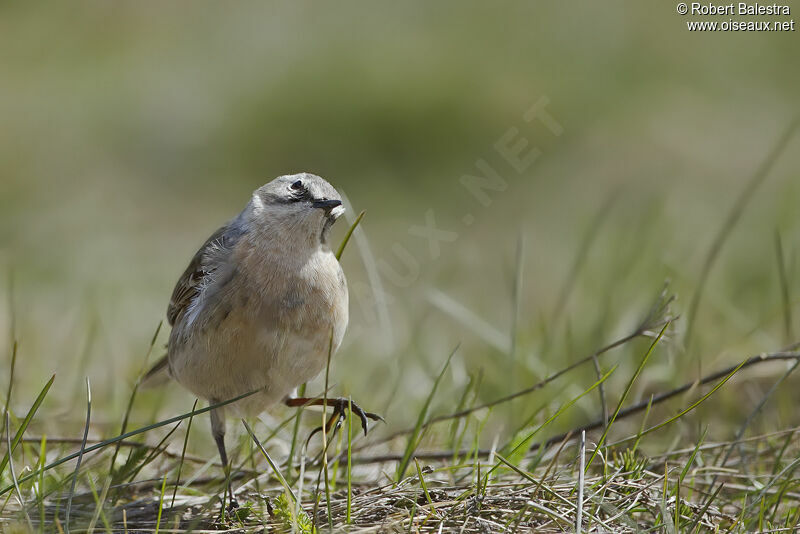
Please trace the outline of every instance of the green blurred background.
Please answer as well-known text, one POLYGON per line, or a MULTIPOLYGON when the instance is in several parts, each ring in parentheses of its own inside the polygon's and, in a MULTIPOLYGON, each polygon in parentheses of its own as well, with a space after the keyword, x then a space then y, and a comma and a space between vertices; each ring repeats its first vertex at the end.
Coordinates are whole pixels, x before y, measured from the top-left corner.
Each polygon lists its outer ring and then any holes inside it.
MULTIPOLYGON (((173 285, 196 249, 213 230, 244 207, 252 190, 280 174, 308 171, 324 176, 349 198, 351 216, 363 209, 368 214, 342 260, 351 285, 351 327, 331 370, 336 393, 350 393, 364 407, 385 413, 391 429, 410 425, 449 351, 461 343, 432 410, 452 411, 469 374, 484 370, 481 398, 488 401, 532 382, 632 330, 667 278, 678 298, 672 312, 686 314, 710 246, 739 194, 798 111, 798 33, 689 33, 673 2, 452 2, 393 4, 282 2, 159 2, 1 3, 0 21, 0 265, 10 281, 1 284, 0 344, 8 354, 14 337, 20 342, 12 406, 22 414, 52 372, 58 376, 41 417, 55 422, 50 433, 77 436, 83 421, 83 375, 92 378, 97 435, 116 429, 153 332, 163 317, 173 285), (458 183, 483 157, 509 184, 484 207, 458 183), (512 127, 542 154, 529 168, 517 173, 496 153, 495 142, 512 127), (441 243, 438 257, 410 227, 425 225, 427 212, 456 239, 441 243), (556 137, 538 121, 524 122, 523 113, 542 98, 564 132, 556 137), (414 259, 416 273, 400 288, 387 271, 404 269, 398 246, 414 259)), ((688 351, 682 344, 685 314, 659 350, 634 396, 696 378, 700 358, 704 371, 736 362, 749 354, 781 348, 800 325, 785 329, 774 234, 782 238, 794 315, 797 311, 800 140, 793 139, 760 189, 753 195, 710 274, 688 351)), ((738 424, 749 400, 757 399, 780 369, 770 368, 761 382, 751 373, 699 418, 727 438, 725 423, 738 424)), ((544 401, 563 402, 590 385, 595 374, 588 368, 555 387, 496 412, 494 433, 509 429, 544 401)), ((174 386, 143 395, 134 415, 139 423, 189 410, 191 395, 174 386)), ((612 403, 649 342, 644 340, 604 357, 603 368, 622 364, 609 389, 612 403)), ((799 423, 790 391, 762 423, 764 427, 799 423)), ((600 415, 593 396, 570 412, 573 423, 600 415)), ((168 332, 163 328, 152 360, 160 354, 168 332)))

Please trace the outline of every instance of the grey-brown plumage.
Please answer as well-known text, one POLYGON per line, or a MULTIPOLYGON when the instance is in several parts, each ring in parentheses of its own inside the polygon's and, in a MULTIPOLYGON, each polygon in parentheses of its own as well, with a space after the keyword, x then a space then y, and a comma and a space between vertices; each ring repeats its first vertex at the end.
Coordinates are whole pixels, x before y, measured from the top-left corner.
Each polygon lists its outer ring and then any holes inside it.
MULTIPOLYGON (((231 399, 252 391, 257 393, 211 412, 212 429, 223 463, 227 464, 224 442, 225 412, 231 410, 242 415, 253 415, 286 398, 299 385, 315 377, 324 367, 330 350, 337 351, 348 323, 348 291, 342 269, 327 243, 330 227, 344 211, 339 194, 327 181, 315 175, 303 173, 278 178, 256 190, 244 210, 210 237, 196 253, 175 286, 166 315, 172 328, 165 362, 155 366, 168 369, 169 375, 195 394, 213 403, 231 399)), ((359 413, 365 426, 367 414, 359 413)))
POLYGON ((200 291, 202 282, 208 276, 213 275, 215 268, 225 261, 225 253, 229 253, 242 233, 236 226, 227 225, 218 229, 199 249, 178 281, 173 291, 167 311, 167 318, 170 326, 174 326, 178 317, 187 307, 200 291))

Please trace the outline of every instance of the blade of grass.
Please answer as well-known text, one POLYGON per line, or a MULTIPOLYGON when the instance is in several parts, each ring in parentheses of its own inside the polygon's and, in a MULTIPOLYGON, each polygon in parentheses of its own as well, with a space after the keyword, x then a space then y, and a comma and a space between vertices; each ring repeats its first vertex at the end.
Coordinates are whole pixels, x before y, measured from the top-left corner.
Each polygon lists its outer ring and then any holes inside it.
POLYGON ((576 533, 581 534, 584 491, 585 469, 586 440, 585 431, 582 431, 581 434, 579 452, 579 461, 577 506, 576 523, 576 533))
MULTIPOLYGON (((604 375, 597 381, 588 388, 572 399, 564 404, 551 416, 531 432, 517 445, 507 454, 511 456, 523 447, 527 447, 533 437, 555 420, 565 411, 586 395, 596 389, 599 385, 607 380, 614 372, 618 366, 614 366, 604 375)), ((487 480, 491 473, 495 471, 501 464, 497 461, 487 475, 487 480)))
MULTIPOLYGON (((452 460, 453 465, 460 463, 459 453, 468 427, 468 419, 459 418, 452 420, 450 427, 450 437, 449 439, 450 447, 454 452, 452 460)), ((478 398, 478 393, 482 380, 483 372, 480 368, 476 374, 470 374, 469 381, 460 400, 456 411, 463 411, 467 406, 472 407, 478 398)))
POLYGON ((405 531, 409 534, 413 533, 414 520, 416 515, 417 507, 417 502, 415 501, 414 500, 412 508, 410 512, 409 522, 408 529, 405 531))
MULTIPOLYGON (((102 502, 101 498, 98 494, 96 486, 92 476, 87 477, 90 488, 90 490, 95 501, 95 509, 100 511, 97 516, 101 517, 107 533, 111 531, 111 529, 102 507, 102 502)), ((93 534, 95 527, 97 517, 93 517, 92 520, 87 529, 87 534, 93 534)))
MULTIPOLYGON (((531 492, 531 495, 535 497, 539 492, 544 482, 548 477, 551 471, 557 466, 560 455, 566 446, 572 435, 568 434, 561 442, 556 452, 551 459, 547 467, 531 492)), ((541 446, 536 456, 543 456, 548 447, 546 446, 541 446)))
POLYGON ((71 482, 65 517, 65 524, 66 534, 69 534, 70 530, 70 517, 73 497, 82 461, 89 429, 91 416, 91 391, 89 377, 86 378, 87 398, 87 413, 82 443, 77 458, 76 466, 74 472, 71 482))
MULTIPOLYGON (((691 346, 697 314, 705 288, 707 280, 721 250, 755 192, 768 175, 793 136, 795 131, 800 123, 800 119, 794 118, 755 173, 745 186, 739 195, 714 239, 705 259, 695 291, 689 306, 688 321, 684 338, 684 346, 688 352, 691 346)), ((698 368, 701 372, 702 358, 697 358, 698 368)))
POLYGON ((781 486, 779 491, 771 498, 771 502, 767 503, 772 510, 770 517, 769 522, 774 524, 776 516, 782 503, 785 504, 784 498, 789 490, 790 486, 797 486, 797 480, 792 477, 787 477, 781 486))
POLYGON ((293 502, 297 502, 297 498, 293 492, 285 479, 267 452, 250 427, 244 419, 241 420, 244 426, 250 436, 270 466, 279 482, 293 500, 293 502))
POLYGON ((39 509, 40 521, 41 528, 39 530, 43 532, 45 521, 44 492, 44 478, 42 469, 46 463, 46 448, 47 442, 45 433, 44 435, 43 433, 40 444, 40 452, 38 464, 41 475, 38 482, 38 500, 37 504, 39 509))
MULTIPOLYGON (((394 341, 393 323, 390 315, 388 301, 390 297, 384 287, 379 268, 365 231, 363 228, 356 228, 352 234, 365 271, 366 277, 372 296, 377 323, 382 341, 378 348, 384 356, 388 357, 394 346, 394 341)), ((391 358, 392 373, 396 376, 400 374, 399 358, 391 358)), ((344 215, 349 219, 350 203, 346 196, 342 193, 342 201, 348 210, 344 215)))
POLYGON ((578 252, 562 287, 559 292, 556 306, 551 316, 554 328, 559 323, 579 276, 581 269, 586 263, 591 248, 597 237, 602 226, 610 212, 618 196, 618 189, 611 192, 605 200, 600 208, 593 218, 589 227, 578 248, 578 252))
MULTIPOLYGON (((163 324, 163 321, 160 321, 152 337, 142 365, 141 369, 132 389, 123 419, 119 434, 124 434, 127 430, 129 419, 137 393, 143 378, 147 371, 147 362, 152 352, 163 324)), ((119 451, 121 446, 121 442, 117 442, 111 457, 109 473, 107 480, 111 483, 118 481, 114 474, 114 469, 119 451)), ((104 495, 108 490, 104 488, 104 495)))
POLYGON ((347 244, 356 228, 359 224, 365 215, 366 211, 362 210, 357 217, 354 222, 350 227, 344 237, 336 253, 337 260, 340 260, 347 244))
MULTIPOLYGON (((0 436, 5 433, 5 414, 9 413, 10 405, 10 401, 12 393, 18 348, 18 343, 16 339, 16 314, 14 294, 15 287, 14 280, 14 271, 12 267, 8 272, 7 288, 8 287, 7 301, 9 321, 8 339, 12 342, 10 373, 4 408, 4 416, 2 422, 3 427, 0 436)), ((2 469, 0 469, 0 476, 2 473, 2 469)))
POLYGON ((163 510, 163 506, 165 491, 167 478, 167 474, 165 474, 162 482, 160 494, 159 506, 158 510, 156 523, 155 534, 158 534, 160 527, 160 523, 162 515, 163 510))
POLYGON ((352 398, 348 397, 347 437, 347 491, 346 514, 346 524, 351 524, 352 493, 352 421, 353 417, 352 408, 352 398))
MULTIPOLYGON (((180 484, 180 479, 186 451, 188 444, 189 437, 193 420, 191 416, 188 421, 187 428, 182 449, 180 460, 178 467, 171 503, 171 508, 174 507, 175 500, 177 491, 180 484)), ((192 410, 192 412, 197 408, 198 399, 195 399, 192 410)))
POLYGON ((169 431, 150 452, 146 458, 127 476, 128 480, 132 482, 144 467, 153 461, 166 449, 168 440, 180 426, 183 421, 178 421, 173 428, 169 430, 169 431))
MULTIPOLYGON (((664 468, 663 489, 661 494, 661 498, 659 503, 660 507, 662 526, 664 527, 667 534, 676 534, 676 529, 677 525, 672 522, 672 518, 667 509, 666 502, 668 491, 668 465, 665 460, 664 468)), ((677 508, 677 501, 676 506, 677 508)))
MULTIPOLYGON (((10 370, 8 387, 7 388, 4 410, 4 415, 8 415, 10 408, 10 404, 13 387, 16 365, 18 350, 18 342, 14 339, 12 346, 10 370)), ((5 433, 6 419, 4 416, 3 421, 3 427, 1 435, 5 433)), ((0 467, 0 473, 2 473, 2 467, 0 467)))
MULTIPOLYGON (((546 485, 542 484, 542 480, 537 481, 535 477, 531 473, 524 470, 515 465, 499 454, 497 453, 498 465, 504 465, 528 481, 532 484, 537 484, 546 493, 556 500, 577 510, 577 506, 562 495, 546 485)), ((607 529, 609 527, 597 517, 593 516, 587 510, 586 515, 607 529)), ((568 520, 562 516, 557 516, 563 521, 571 526, 575 526, 573 522, 568 520)))
POLYGON ((298 527, 298 521, 301 511, 301 504, 300 500, 302 500, 305 477, 305 472, 307 448, 308 442, 305 442, 301 449, 298 481, 298 489, 297 494, 300 495, 300 499, 295 500, 294 505, 294 511, 292 521, 292 531, 297 533, 298 527))
POLYGON ((712 502, 716 502, 717 497, 723 488, 724 487, 724 483, 717 487, 717 488, 707 501, 700 512, 695 515, 695 519, 688 529, 685 530, 685 532, 693 533, 700 528, 700 522, 702 521, 702 517, 706 514, 712 502))
POLYGON ((518 333, 520 317, 523 285, 523 277, 525 258, 525 242, 523 233, 520 231, 517 242, 516 264, 513 288, 512 309, 512 322, 510 331, 509 370, 510 389, 516 389, 516 377, 515 368, 518 355, 518 333))
POLYGON ((661 339, 664 333, 671 323, 669 321, 663 326, 661 331, 653 342, 641 361, 625 388, 621 396, 614 413, 608 422, 603 433, 597 443, 593 452, 585 466, 585 470, 589 469, 594 459, 603 445, 608 434, 615 421, 635 382, 640 375, 655 348, 661 339))
MULTIPOLYGON (((277 425, 270 429, 270 434, 261 442, 269 442, 291 423, 296 420, 296 413, 293 414, 284 419, 277 425)), ((249 462, 251 466, 257 451, 254 447, 242 460, 237 468, 230 471, 235 472, 243 472, 247 471, 246 466, 249 462)), ((286 465, 288 469, 290 464, 287 457, 286 465)), ((300 408, 305 408, 305 406, 300 408)))
MULTIPOLYGON (((258 389, 227 400, 212 404, 198 410, 169 418, 103 441, 86 448, 81 451, 63 457, 45 466, 44 470, 47 471, 76 458, 81 454, 95 451, 137 435, 198 415, 208 412, 216 408, 233 403, 257 393, 262 390, 258 389)), ((20 479, 20 483, 27 481, 39 475, 39 472, 33 472, 20 479)), ((0 497, 13 489, 13 486, 8 486, 0 490, 0 497)))
POLYGON ((481 478, 481 472, 480 449, 479 445, 484 431, 485 426, 488 422, 492 414, 492 410, 490 408, 482 421, 478 420, 476 422, 477 430, 474 435, 473 440, 473 449, 471 453, 474 468, 473 471, 476 475, 475 484, 478 488, 476 494, 479 494, 479 489, 481 478))
POLYGON ((328 468, 328 458, 327 453, 329 445, 327 431, 327 404, 329 384, 329 379, 330 365, 333 348, 333 330, 331 329, 329 340, 329 347, 327 356, 323 397, 322 426, 322 439, 323 443, 322 458, 322 468, 325 479, 325 491, 327 515, 329 530, 333 530, 331 503, 330 500, 330 482, 328 468))
MULTIPOLYGON (((605 389, 602 384, 598 389, 598 395, 600 403, 601 411, 604 423, 603 426, 606 431, 608 427, 608 402, 607 404, 605 389)), ((596 377, 600 377, 602 374, 602 370, 600 366, 598 357, 594 354, 592 359, 596 377)))
POLYGON ((791 299, 790 294, 791 294, 786 267, 785 257, 780 233, 776 229, 775 237, 776 256, 779 278, 783 311, 785 337, 785 341, 788 343, 795 339, 792 326, 793 324, 791 299))
MULTIPOLYGON (((138 389, 147 371, 147 362, 155 344, 164 321, 160 321, 153 335, 144 359, 142 367, 131 392, 123 419, 120 434, 124 434, 126 431, 130 415, 138 389)), ((118 454, 123 442, 117 442, 111 457, 109 467, 109 471, 102 489, 100 499, 100 504, 96 509, 95 514, 90 522, 88 531, 91 533, 97 521, 102 510, 102 505, 106 501, 110 487, 119 482, 119 473, 115 473, 115 467, 118 454)))
POLYGON ((435 381, 418 415, 417 421, 413 432, 408 438, 403 456, 398 466, 396 473, 396 480, 399 482, 404 476, 410 462, 413 454, 419 444, 420 435, 424 425, 430 405, 440 382, 454 355, 458 349, 457 345, 450 354, 435 381))
POLYGON ((431 511, 433 511, 433 502, 428 491, 426 482, 425 482, 423 474, 418 461, 415 457, 414 460, 416 467, 417 473, 420 483, 422 489, 425 497, 428 503, 431 507, 431 511))
POLYGON ((788 447, 793 440, 794 436, 797 431, 797 427, 786 434, 783 445, 777 455, 774 459, 772 468, 770 474, 774 475, 778 472, 784 455, 788 447))
MULTIPOLYGON (((42 389, 29 410, 20 427, 14 437, 10 450, 0 462, 0 474, 1 476, 9 459, 9 454, 15 450, 25 431, 41 405, 49 391, 55 379, 55 373, 42 389)), ((6 492, 5 489, 0 495, 6 492)))
POLYGON ((699 399, 684 409, 674 416, 660 423, 641 432, 636 436, 625 438, 614 443, 611 445, 618 445, 620 444, 654 432, 668 425, 682 417, 693 410, 708 399, 718 390, 743 367, 749 360, 745 360, 737 366, 708 392, 699 399))
POLYGON ((680 529, 680 489, 682 484, 692 465, 693 465, 698 452, 704 442, 707 432, 707 427, 706 427, 696 445, 680 474, 677 481, 675 491, 675 524, 678 529, 680 529))
POLYGON ((733 443, 728 449, 720 465, 725 465, 729 459, 735 447, 739 446, 739 442, 744 435, 746 430, 761 411, 772 396, 779 388, 782 383, 795 371, 800 364, 800 360, 795 360, 795 362, 780 376, 778 380, 774 382, 767 392, 763 395, 758 404, 751 412, 737 431, 733 443))
POLYGON ((648 420, 653 401, 653 395, 651 394, 648 401, 646 410, 641 423, 637 436, 632 448, 632 452, 635 453, 638 448, 642 436, 642 432, 644 431, 647 420, 648 420))
POLYGON ((10 422, 8 412, 5 414, 6 440, 9 453, 9 461, 8 463, 13 483, 20 505, 31 533, 34 531, 33 525, 27 511, 13 466, 13 461, 10 454, 12 449, 10 434, 10 422))
POLYGON ((782 477, 791 478, 800 465, 800 458, 797 458, 783 469, 783 470, 774 476, 766 483, 758 494, 751 500, 749 500, 743 510, 743 515, 747 517, 746 512, 752 507, 752 503, 756 502, 761 503, 768 492, 782 477))
POLYGON ((517 463, 522 460, 527 451, 525 447, 516 447, 526 440, 530 441, 530 436, 523 438, 523 433, 528 427, 532 426, 541 413, 545 411, 552 400, 548 400, 540 404, 528 418, 512 433, 512 437, 501 449, 510 461, 517 463), (511 450, 516 450, 517 452, 512 454, 511 450))
MULTIPOLYGON (((736 365, 721 369, 707 375, 698 380, 693 380, 670 390, 653 395, 647 400, 628 407, 620 411, 617 420, 630 417, 652 406, 663 403, 700 385, 705 385, 721 379, 728 380, 740 370, 761 364, 779 361, 795 361, 800 359, 800 352, 779 352, 753 356, 736 365)), ((553 436, 541 443, 531 445, 531 451, 543 446, 549 446, 560 442, 570 435, 577 435, 581 430, 590 431, 603 427, 604 421, 602 418, 584 424, 553 436)), ((371 457, 355 457, 354 462, 360 464, 394 461, 399 462, 403 456, 399 454, 384 454, 371 457)), ((652 427, 608 445, 615 446, 641 437, 674 421, 674 418, 659 424, 658 428, 652 427)), ((418 455, 431 460, 446 459, 453 455, 455 451, 438 451, 418 455)), ((706 396, 684 410, 679 415, 684 415, 695 408, 724 384, 719 384, 706 396)), ((476 448, 474 452, 483 456, 488 456, 489 450, 476 448)), ((384 439, 377 443, 385 443, 384 439)))
MULTIPOLYGON (((453 413, 433 417, 424 424, 426 428, 434 424, 444 421, 460 418, 484 409, 493 407, 540 390, 557 379, 589 362, 642 336, 651 337, 651 330, 662 326, 666 323, 677 319, 668 315, 668 305, 674 300, 673 296, 666 297, 666 288, 660 294, 646 316, 632 332, 598 349, 591 354, 550 375, 544 379, 532 385, 502 397, 453 413)), ((389 442, 400 436, 410 434, 414 431, 413 427, 392 433, 371 445, 389 442)))
MULTIPOLYGON (((296 415, 294 417, 294 424, 290 449, 287 459, 287 466, 288 474, 291 478, 295 469, 293 464, 297 448, 299 433, 304 406, 297 407, 296 415)), ((300 385, 297 391, 297 397, 304 397, 306 390, 306 383, 300 385)))

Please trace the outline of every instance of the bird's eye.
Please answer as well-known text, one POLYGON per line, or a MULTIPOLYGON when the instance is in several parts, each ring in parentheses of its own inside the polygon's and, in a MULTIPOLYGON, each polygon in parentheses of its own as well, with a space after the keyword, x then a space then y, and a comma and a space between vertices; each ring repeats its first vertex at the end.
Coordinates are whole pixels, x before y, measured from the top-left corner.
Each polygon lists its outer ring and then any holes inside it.
POLYGON ((302 180, 298 180, 291 184, 290 188, 295 191, 302 191, 304 188, 302 180))

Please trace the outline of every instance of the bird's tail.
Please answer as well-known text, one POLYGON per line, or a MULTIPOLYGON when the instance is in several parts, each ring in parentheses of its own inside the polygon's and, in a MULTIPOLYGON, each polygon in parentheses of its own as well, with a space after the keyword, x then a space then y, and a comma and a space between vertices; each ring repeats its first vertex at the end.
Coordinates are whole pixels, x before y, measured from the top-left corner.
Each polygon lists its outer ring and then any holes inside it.
POLYGON ((162 385, 168 381, 171 377, 169 372, 169 368, 167 355, 162 356, 147 372, 142 379, 140 386, 146 389, 162 385))

